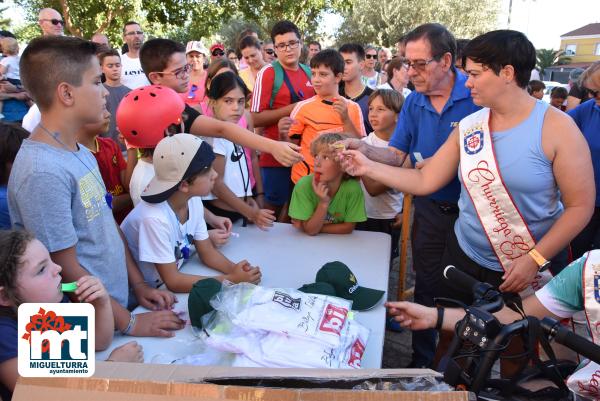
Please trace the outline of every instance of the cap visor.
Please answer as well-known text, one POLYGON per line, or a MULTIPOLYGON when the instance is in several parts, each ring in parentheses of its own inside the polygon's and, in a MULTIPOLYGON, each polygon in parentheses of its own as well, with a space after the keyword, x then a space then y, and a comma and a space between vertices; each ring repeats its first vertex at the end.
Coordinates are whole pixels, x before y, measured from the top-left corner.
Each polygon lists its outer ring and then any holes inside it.
POLYGON ((180 180, 176 182, 172 181, 165 181, 161 180, 156 176, 153 177, 149 184, 143 192, 141 198, 145 201, 151 203, 159 203, 168 199, 172 194, 176 192, 181 181, 194 175, 195 174, 200 172, 211 165, 215 158, 215 155, 210 145, 203 141, 180 180))
POLYGON ((383 291, 359 286, 352 294, 351 296, 346 298, 353 301, 352 308, 353 310, 362 311, 369 310, 376 306, 381 300, 385 292, 383 291))

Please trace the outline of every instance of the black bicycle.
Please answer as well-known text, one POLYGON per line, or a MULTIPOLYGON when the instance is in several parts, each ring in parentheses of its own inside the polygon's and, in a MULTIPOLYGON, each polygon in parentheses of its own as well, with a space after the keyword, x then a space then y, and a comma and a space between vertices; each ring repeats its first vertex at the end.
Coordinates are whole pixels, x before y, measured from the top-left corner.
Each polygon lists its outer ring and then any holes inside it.
POLYGON ((505 303, 500 292, 489 284, 480 282, 452 266, 447 266, 444 272, 445 278, 472 292, 474 296, 473 305, 467 306, 457 301, 446 299, 442 300, 465 308, 466 316, 455 325, 455 334, 445 356, 441 361, 438 370, 444 371, 444 381, 458 389, 464 389, 475 393, 480 400, 501 400, 516 399, 539 400, 569 400, 572 396, 565 383, 566 378, 576 369, 576 362, 557 360, 550 345, 550 341, 555 341, 584 356, 595 362, 600 363, 600 347, 562 326, 557 320, 547 317, 540 321, 534 317, 524 315, 522 319, 509 324, 503 324, 492 314, 503 308, 505 303), (512 339, 520 336, 526 348, 524 352, 506 358, 519 358, 521 363, 516 375, 509 379, 491 377, 493 365, 501 358, 501 353, 507 349, 512 339), (548 385, 535 391, 525 388, 524 384, 543 378, 548 385), (539 344, 545 352, 548 359, 541 360, 537 351, 539 344))

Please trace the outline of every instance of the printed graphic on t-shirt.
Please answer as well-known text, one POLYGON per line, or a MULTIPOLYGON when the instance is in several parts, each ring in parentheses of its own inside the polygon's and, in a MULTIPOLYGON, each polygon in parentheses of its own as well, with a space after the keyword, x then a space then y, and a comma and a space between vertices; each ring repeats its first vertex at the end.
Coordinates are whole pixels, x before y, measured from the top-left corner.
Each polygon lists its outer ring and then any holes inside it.
POLYGON ((348 309, 331 304, 328 304, 326 307, 325 312, 319 326, 319 330, 335 334, 339 336, 346 320, 348 312, 348 309))
POLYGON ((88 222, 91 222, 101 214, 101 208, 105 204, 103 188, 99 185, 97 177, 91 172, 89 172, 81 178, 78 183, 83 207, 84 205, 86 217, 88 222))
POLYGON ((275 291, 273 298, 273 302, 275 302, 287 308, 292 309, 300 310, 301 298, 294 298, 287 294, 279 291, 275 291))

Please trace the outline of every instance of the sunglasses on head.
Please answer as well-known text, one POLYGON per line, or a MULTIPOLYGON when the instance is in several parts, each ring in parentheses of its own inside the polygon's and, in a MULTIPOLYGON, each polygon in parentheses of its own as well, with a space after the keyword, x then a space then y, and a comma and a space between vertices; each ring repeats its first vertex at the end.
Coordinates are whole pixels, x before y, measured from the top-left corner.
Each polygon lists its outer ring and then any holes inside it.
POLYGON ((214 50, 212 53, 213 56, 223 56, 225 54, 224 51, 220 50, 214 50))
POLYGON ((377 55, 375 54, 366 54, 365 57, 367 59, 376 59, 377 57, 377 55))
POLYGON ((43 19, 40 21, 47 21, 51 22, 52 25, 59 25, 59 24, 63 26, 65 24, 63 20, 55 19, 43 19))

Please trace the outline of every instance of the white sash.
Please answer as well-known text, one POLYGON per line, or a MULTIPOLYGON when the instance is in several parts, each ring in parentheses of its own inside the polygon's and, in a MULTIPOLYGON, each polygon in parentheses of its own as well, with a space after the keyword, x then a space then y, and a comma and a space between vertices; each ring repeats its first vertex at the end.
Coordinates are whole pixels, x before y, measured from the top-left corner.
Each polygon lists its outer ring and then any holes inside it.
MULTIPOLYGON (((594 250, 589 253, 584 265, 582 277, 583 282, 582 286, 584 294, 584 307, 592 340, 595 344, 600 345, 600 294, 599 290, 600 280, 600 250, 594 250)), ((584 397, 596 399, 600 398, 600 365, 589 360, 586 365, 571 375, 567 381, 567 385, 570 390, 584 397)))
MULTIPOLYGON (((490 112, 487 107, 466 117, 459 123, 460 153, 460 172, 463 183, 472 201, 487 238, 502 267, 506 271, 513 260, 527 254, 535 245, 535 241, 525 221, 514 203, 508 190, 504 184, 497 163, 488 122, 490 112)), ((549 271, 537 274, 532 284, 520 295, 525 296, 545 285, 552 277, 549 271)))

